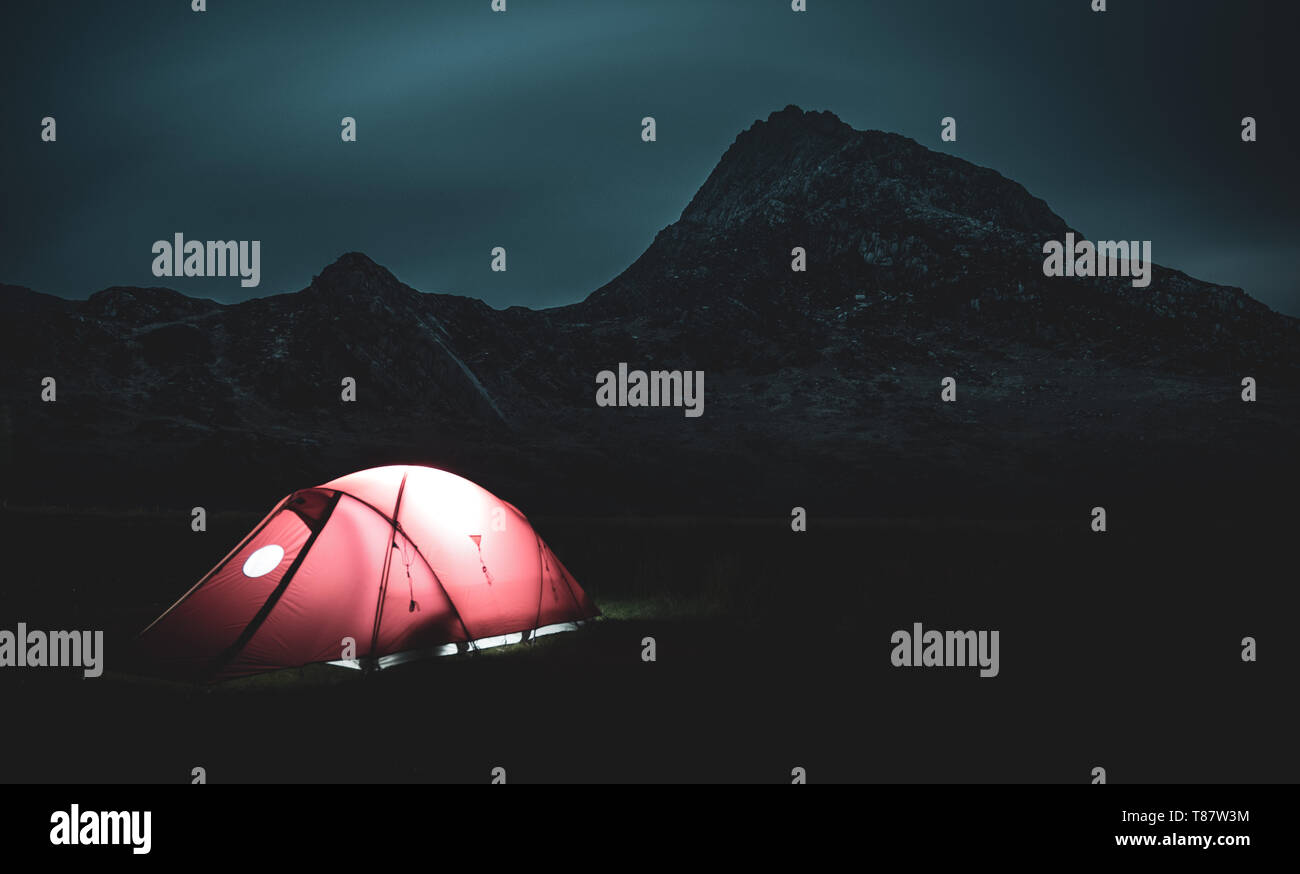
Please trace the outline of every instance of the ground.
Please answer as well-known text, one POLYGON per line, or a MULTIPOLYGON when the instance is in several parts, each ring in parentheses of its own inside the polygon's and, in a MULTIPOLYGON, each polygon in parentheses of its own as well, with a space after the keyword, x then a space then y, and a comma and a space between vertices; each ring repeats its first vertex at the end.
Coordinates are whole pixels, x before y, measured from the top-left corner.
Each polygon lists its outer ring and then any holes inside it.
POLYGON ((811 781, 1088 781, 1093 766, 1106 766, 1110 782, 1295 781, 1300 773, 1289 754, 1297 726, 1290 689, 1296 666, 1290 526, 1188 518, 1116 517, 1105 535, 1091 532, 1086 518, 968 522, 811 518, 807 533, 794 534, 783 520, 533 518, 534 524, 606 614, 597 625, 527 645, 403 666, 372 676, 319 666, 209 688, 159 684, 115 671, 114 649, 188 587, 256 521, 255 516, 217 515, 204 535, 190 532, 186 513, 76 513, 50 508, 3 513, 4 552, 17 557, 0 603, 6 626, 106 629, 107 674, 83 680, 76 671, 13 669, 0 672, 5 712, 0 780, 190 782, 193 767, 203 767, 210 782, 337 781, 487 782, 494 767, 506 767, 509 781, 789 781, 792 767, 805 767, 811 781), (1001 673, 982 680, 974 670, 892 667, 890 634, 917 621, 938 629, 1000 629, 1001 673), (1259 639, 1259 662, 1242 662, 1239 643, 1247 634, 1259 639), (656 640, 657 662, 642 662, 642 639, 656 640))

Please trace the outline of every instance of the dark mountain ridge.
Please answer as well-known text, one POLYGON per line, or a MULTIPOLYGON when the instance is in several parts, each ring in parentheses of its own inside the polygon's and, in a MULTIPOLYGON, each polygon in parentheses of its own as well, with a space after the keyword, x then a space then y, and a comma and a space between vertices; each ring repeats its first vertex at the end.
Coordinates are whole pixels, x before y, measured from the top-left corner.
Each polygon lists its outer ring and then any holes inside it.
MULTIPOLYGON (((255 488, 282 492, 352 469, 390 461, 418 461, 455 469, 511 494, 523 492, 548 507, 752 509, 756 495, 778 506, 799 489, 843 508, 868 489, 921 498, 927 481, 974 498, 981 486, 1014 478, 1029 490, 1053 490, 1052 457, 1122 459, 1111 475, 1123 479, 1159 456, 1169 479, 1181 465, 1207 466, 1205 452, 1246 453, 1275 469, 1298 422, 1300 321, 1273 312, 1244 293, 1155 266, 1150 288, 1133 288, 1127 279, 1054 279, 1042 275, 1042 244, 1071 230, 1044 202, 999 174, 890 133, 854 130, 832 115, 788 107, 741 133, 685 210, 626 271, 579 303, 549 310, 495 309, 475 299, 415 291, 360 252, 343 254, 300 291, 225 305, 160 288, 110 288, 75 303, 13 286, 0 286, 0 362, 4 369, 0 440, 6 499, 39 504, 72 481, 98 480, 105 503, 187 502, 192 491, 243 505, 255 488), (677 410, 601 409, 594 404, 595 374, 624 360, 634 367, 705 370, 705 415, 693 421, 677 410), (1242 405, 1238 396, 1243 376, 1256 377, 1269 405, 1242 405), (939 403, 939 380, 958 379, 959 403, 939 403), (58 403, 40 403, 40 379, 58 378, 58 403), (789 269, 794 246, 807 249, 807 273, 789 269), (357 403, 340 401, 342 378, 357 380, 357 403), (1141 454, 1114 454, 1117 444, 1146 442, 1141 454)), ((1086 460, 1074 473, 1082 480, 1097 475, 1086 460)))

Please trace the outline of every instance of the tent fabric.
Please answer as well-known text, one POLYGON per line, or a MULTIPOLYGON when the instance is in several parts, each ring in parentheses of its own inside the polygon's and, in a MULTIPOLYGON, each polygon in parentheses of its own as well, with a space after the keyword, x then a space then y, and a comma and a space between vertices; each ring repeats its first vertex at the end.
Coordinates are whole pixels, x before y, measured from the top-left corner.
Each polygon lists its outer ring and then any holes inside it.
POLYGON ((568 628, 600 614, 596 607, 518 509, 462 477, 427 466, 389 466, 357 472, 285 497, 247 537, 185 595, 141 633, 140 644, 145 655, 163 674, 224 679, 317 662, 381 667, 423 655, 462 651, 568 628))

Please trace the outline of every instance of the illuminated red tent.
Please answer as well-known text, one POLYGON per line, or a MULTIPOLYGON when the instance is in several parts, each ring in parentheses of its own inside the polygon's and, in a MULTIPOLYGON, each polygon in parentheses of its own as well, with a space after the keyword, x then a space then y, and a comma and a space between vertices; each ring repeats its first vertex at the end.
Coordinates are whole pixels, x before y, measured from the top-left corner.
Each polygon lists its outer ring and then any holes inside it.
POLYGON ((600 612, 518 509, 460 476, 425 466, 391 466, 357 472, 285 497, 232 552, 140 635, 144 655, 167 674, 222 679, 317 662, 381 668, 422 656, 447 654, 517 642, 573 628, 600 612))

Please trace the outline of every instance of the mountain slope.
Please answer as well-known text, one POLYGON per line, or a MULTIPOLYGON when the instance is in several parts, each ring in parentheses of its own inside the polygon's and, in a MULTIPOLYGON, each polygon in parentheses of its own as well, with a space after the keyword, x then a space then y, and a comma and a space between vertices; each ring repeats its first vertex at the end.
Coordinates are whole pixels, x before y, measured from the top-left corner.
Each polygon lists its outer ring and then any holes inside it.
POLYGON ((617 317, 638 323, 671 324, 684 307, 719 307, 739 328, 767 325, 836 347, 842 360, 869 354, 873 340, 886 339, 893 355, 916 359, 945 343, 924 333, 919 344, 908 340, 915 330, 968 334, 980 345, 1016 340, 1039 344, 1065 355, 1196 369, 1253 366, 1295 372, 1297 320, 1279 316, 1238 289, 1199 282, 1179 272, 1156 267, 1150 288, 1135 289, 1127 279, 1049 279, 1042 274, 1043 242, 1061 239, 1070 229, 1045 203, 998 174, 893 134, 853 130, 828 113, 807 113, 790 106, 740 135, 677 222, 660 233, 647 251, 625 272, 575 308, 587 318, 617 317), (808 251, 808 273, 791 272, 791 249, 799 245, 808 251))
POLYGON ((1150 288, 1136 289, 1126 280, 1048 279, 1042 273, 1042 243, 1069 232, 1065 222, 1013 180, 893 134, 853 130, 832 115, 787 108, 741 133, 685 210, 626 271, 580 303, 545 311, 495 310, 474 299, 417 292, 360 252, 343 255, 300 291, 226 306, 157 288, 111 288, 74 303, 12 286, 0 286, 0 452, 5 498, 36 503, 89 480, 104 502, 192 501, 194 492, 246 504, 253 489, 277 492, 372 464, 411 460, 455 468, 505 493, 532 495, 552 507, 709 506, 749 511, 758 497, 779 507, 812 495, 847 508, 863 490, 919 501, 931 493, 976 501, 980 489, 1059 494, 1063 464, 1077 482, 1142 478, 1150 490, 1242 454, 1276 474, 1300 420, 1293 397, 1300 380, 1300 322, 1272 312, 1242 292, 1156 267, 1150 288), (687 420, 679 410, 601 409, 594 404, 595 374, 619 364, 705 371, 705 416, 687 420), (1242 376, 1256 377, 1267 404, 1245 405, 1237 398, 1242 376), (939 403, 939 380, 957 378, 959 403, 939 403), (58 378, 58 403, 40 403, 40 380, 58 378), (791 249, 807 249, 808 272, 791 272, 791 249), (358 384, 355 404, 340 399, 345 376, 358 384))

